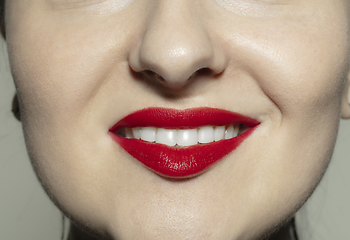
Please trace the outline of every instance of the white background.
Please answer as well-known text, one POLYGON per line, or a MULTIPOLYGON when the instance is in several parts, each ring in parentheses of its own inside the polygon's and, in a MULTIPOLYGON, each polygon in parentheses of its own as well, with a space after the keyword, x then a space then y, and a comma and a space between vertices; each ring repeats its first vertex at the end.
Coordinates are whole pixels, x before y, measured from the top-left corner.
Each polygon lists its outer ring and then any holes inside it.
MULTIPOLYGON (((50 201, 39 184, 33 171, 27 156, 20 123, 15 120, 11 112, 11 103, 15 90, 12 80, 6 54, 6 46, 1 38, 0 43, 0 240, 61 240, 61 213, 50 201)), ((350 234, 350 187, 350 121, 341 121, 340 131, 333 159, 327 172, 316 192, 297 215, 298 232, 302 235, 300 240, 350 240, 350 234)))

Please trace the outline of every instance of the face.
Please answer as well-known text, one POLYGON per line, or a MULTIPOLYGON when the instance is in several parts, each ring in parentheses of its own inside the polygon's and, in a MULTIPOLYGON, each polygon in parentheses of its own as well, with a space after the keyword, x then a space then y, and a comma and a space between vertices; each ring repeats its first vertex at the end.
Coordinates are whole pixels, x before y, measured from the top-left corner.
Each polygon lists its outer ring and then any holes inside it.
MULTIPOLYGON (((19 97, 24 133, 30 158, 41 182, 49 195, 61 209, 78 223, 94 230, 99 234, 116 239, 257 239, 292 216, 310 195, 325 171, 332 153, 341 112, 346 115, 349 110, 345 100, 349 59, 349 0, 196 0, 168 1, 142 0, 77 0, 43 0, 31 1, 11 0, 6 3, 6 36, 12 70, 19 97), (239 140, 222 140, 215 148, 211 147, 214 143, 195 145, 189 148, 179 146, 165 147, 159 143, 146 143, 141 140, 126 138, 127 127, 149 127, 186 130, 207 125, 217 128, 220 124, 227 126, 232 124, 241 126, 239 140), (156 167, 164 161, 158 156, 153 158, 154 167, 140 160, 141 148, 158 149, 162 152, 192 149, 188 155, 207 149, 212 156, 227 146, 230 150, 199 170, 190 170, 183 174, 170 174, 156 167), (179 122, 164 123, 170 111, 179 122), (190 116, 191 124, 184 123, 180 113, 190 116), (229 114, 224 123, 219 123, 222 111, 229 114), (202 120, 193 113, 201 110, 205 112, 202 120), (162 114, 149 114, 151 108, 162 114), (138 119, 129 120, 135 111, 138 119)), ((204 160, 200 156, 195 164, 204 160)))

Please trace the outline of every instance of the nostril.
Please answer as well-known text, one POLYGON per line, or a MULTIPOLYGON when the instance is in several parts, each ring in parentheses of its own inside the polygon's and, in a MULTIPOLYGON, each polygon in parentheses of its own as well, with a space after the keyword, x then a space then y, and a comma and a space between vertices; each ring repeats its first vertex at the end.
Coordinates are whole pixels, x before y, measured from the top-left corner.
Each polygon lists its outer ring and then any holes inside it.
POLYGON ((212 76, 217 74, 212 70, 211 69, 206 67, 207 68, 202 68, 196 71, 191 77, 197 76, 201 76, 205 77, 206 76, 212 76))
POLYGON ((183 87, 187 85, 192 81, 197 78, 199 78, 211 76, 216 76, 222 74, 220 73, 216 73, 212 70, 209 68, 201 68, 193 73, 192 75, 187 78, 187 80, 176 83, 176 82, 169 81, 159 74, 158 73, 151 70, 144 70, 142 73, 148 81, 154 82, 154 81, 168 87, 183 87))
POLYGON ((146 76, 146 78, 153 81, 157 81, 163 83, 165 83, 165 79, 162 76, 155 72, 150 70, 146 70, 142 73, 146 76))

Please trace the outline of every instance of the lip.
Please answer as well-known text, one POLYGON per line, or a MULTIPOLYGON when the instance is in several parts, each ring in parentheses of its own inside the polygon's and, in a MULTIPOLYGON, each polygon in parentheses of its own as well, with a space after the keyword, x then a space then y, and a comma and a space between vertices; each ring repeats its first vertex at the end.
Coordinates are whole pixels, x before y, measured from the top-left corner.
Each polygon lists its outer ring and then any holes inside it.
POLYGON ((212 165, 237 148, 243 141, 249 137, 259 124, 257 120, 236 113, 221 109, 205 107, 193 108, 182 110, 163 108, 146 108, 131 114, 122 119, 109 130, 110 134, 115 142, 117 142, 123 149, 149 169, 162 176, 173 178, 186 178, 193 177, 202 173, 209 169, 212 165), (184 129, 197 128, 203 126, 220 126, 232 124, 243 124, 249 127, 247 131, 233 138, 205 144, 200 144, 187 147, 172 147, 156 143, 152 143, 137 139, 131 139, 123 138, 115 133, 121 128, 146 127, 150 127, 174 129, 184 129))

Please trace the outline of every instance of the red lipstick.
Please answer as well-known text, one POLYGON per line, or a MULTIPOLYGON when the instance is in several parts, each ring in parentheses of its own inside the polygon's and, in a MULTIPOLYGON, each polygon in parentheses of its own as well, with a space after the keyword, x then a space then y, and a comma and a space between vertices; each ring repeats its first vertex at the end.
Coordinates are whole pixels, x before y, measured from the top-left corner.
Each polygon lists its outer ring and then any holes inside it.
POLYGON ((234 150, 252 133, 259 124, 257 120, 235 113, 221 109, 204 107, 202 108, 194 108, 181 110, 162 108, 148 108, 137 111, 127 116, 121 120, 110 129, 111 136, 124 150, 147 167, 160 175, 167 177, 176 178, 192 177, 202 173, 215 163, 234 150), (151 127, 173 129, 191 129, 206 126, 222 126, 230 124, 242 124, 249 128, 248 130, 234 138, 203 144, 199 144, 187 147, 172 147, 157 143, 152 143, 137 139, 127 139, 116 134, 120 128, 151 127))

